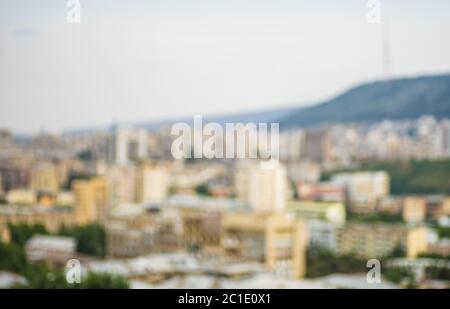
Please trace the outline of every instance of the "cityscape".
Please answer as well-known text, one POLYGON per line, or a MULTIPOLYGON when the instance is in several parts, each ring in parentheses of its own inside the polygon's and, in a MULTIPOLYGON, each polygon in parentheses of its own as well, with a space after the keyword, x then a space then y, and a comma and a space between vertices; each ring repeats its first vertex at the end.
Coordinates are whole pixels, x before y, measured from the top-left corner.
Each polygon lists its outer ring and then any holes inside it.
POLYGON ((171 146, 174 137, 165 130, 152 132, 126 125, 118 125, 101 132, 78 133, 68 136, 41 134, 22 140, 4 129, 0 135, 2 200, 0 210, 0 224, 2 239, 2 282, 11 286, 54 287, 68 286, 63 275, 61 281, 43 282, 28 267, 59 274, 69 261, 78 260, 84 277, 107 273, 112 278, 92 279, 93 285, 102 283, 137 288, 298 288, 448 288, 450 241, 450 202, 448 176, 450 172, 450 121, 425 116, 413 121, 385 121, 368 125, 339 125, 327 128, 290 130, 280 133, 279 160, 243 159, 172 159, 171 146), (372 284, 366 279, 367 261, 377 259, 382 264, 380 281, 372 284), (399 183, 397 178, 415 174, 417 184, 399 183), (438 183, 429 178, 437 168, 444 178, 438 183), (403 164, 405 176, 396 171, 396 164, 403 164))
MULTIPOLYGON (((400 52, 403 40, 391 40, 399 45, 390 49, 385 28, 379 28, 381 40, 373 57, 382 59, 380 74, 371 74, 379 65, 358 71, 364 61, 347 70, 345 64, 355 45, 333 56, 343 64, 334 80, 322 76, 320 60, 298 71, 319 73, 301 79, 304 90, 291 91, 291 82, 299 72, 287 73, 301 54, 294 43, 276 45, 275 35, 259 36, 272 9, 274 33, 297 27, 296 6, 283 1, 283 10, 273 3, 257 12, 243 7, 257 26, 248 26, 239 14, 233 15, 219 3, 199 6, 217 18, 237 22, 226 31, 214 23, 211 38, 195 14, 183 6, 167 7, 155 0, 155 28, 146 25, 148 7, 142 3, 109 8, 109 12, 98 13, 96 5, 84 3, 79 13, 76 0, 61 3, 65 39, 48 29, 60 29, 52 14, 54 7, 47 3, 41 9, 42 16, 23 22, 31 28, 8 32, 15 23, 3 13, 5 30, 0 31, 0 63, 5 68, 0 76, 0 289, 450 289, 450 74, 450 63, 431 61, 440 55, 436 48, 425 49, 409 62, 398 61, 398 74, 392 64, 400 52), (264 61, 274 59, 277 64, 274 70, 286 79, 275 96, 267 89, 274 80, 266 83, 264 61), (50 54, 39 43, 50 38, 63 43, 50 54), (270 43, 262 62, 251 45, 263 44, 270 43), (130 41, 118 39, 123 35, 106 16, 116 16, 130 41), (172 50, 187 52, 178 58, 164 49, 174 42, 179 42, 172 50), (315 104, 274 104, 296 98, 305 102, 314 99, 315 104), (265 98, 273 104, 243 104, 244 100, 255 101, 265 98), (224 70, 206 74, 212 61, 224 70), (210 52, 225 56, 214 62, 205 54, 210 52), (430 68, 412 65, 425 57, 430 68), (83 42, 82 47, 72 48, 70 38, 83 42), (35 47, 43 62, 35 61, 31 47, 35 47), (257 88, 241 86, 245 80, 257 83, 257 88), (165 34, 165 18, 175 18, 165 34), (49 18, 51 26, 40 24, 43 15, 49 18), (228 66, 242 68, 230 74, 225 73, 228 66), (189 54, 191 48, 200 53, 199 59, 189 54), (250 50, 241 60, 240 48, 250 50), (245 43, 233 38, 249 35, 245 43), (181 26, 174 21, 177 17, 187 23, 181 26), (39 30, 31 31, 32 25, 41 25, 39 30), (74 64, 62 65, 69 57, 74 64), (193 14, 186 22, 182 14, 193 14), (204 83, 200 90, 193 83, 204 83), (249 95, 257 89, 258 97, 249 95)), ((379 26, 365 10, 373 7, 362 0, 361 19, 365 27, 379 26)), ((0 9, 22 14, 25 2, 15 5, 0 3, 0 9)), ((309 46, 320 59, 320 39, 300 46, 309 46)), ((404 29, 392 19, 392 29, 404 29)))

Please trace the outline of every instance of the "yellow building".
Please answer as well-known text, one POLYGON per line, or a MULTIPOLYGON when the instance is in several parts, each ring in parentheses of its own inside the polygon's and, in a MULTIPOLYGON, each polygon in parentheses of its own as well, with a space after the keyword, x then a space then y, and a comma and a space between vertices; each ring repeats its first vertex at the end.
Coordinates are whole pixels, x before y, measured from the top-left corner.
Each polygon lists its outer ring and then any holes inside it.
POLYGON ((5 225, 7 226, 8 223, 15 224, 21 223, 26 224, 41 224, 46 227, 47 230, 51 232, 56 232, 63 226, 69 227, 75 224, 73 209, 67 208, 63 209, 59 208, 51 208, 35 206, 33 207, 26 207, 11 205, 7 205, 0 207, 0 226, 5 225))
POLYGON ((408 258, 416 258, 418 254, 426 252, 427 248, 427 235, 426 228, 422 227, 410 227, 400 224, 394 224, 376 223, 372 224, 356 223, 351 223, 337 230, 337 251, 341 254, 354 254, 363 258, 377 258, 386 256, 390 254, 399 247, 404 249, 408 258))
POLYGON ((415 197, 406 197, 403 202, 403 220, 408 223, 416 223, 424 221, 426 217, 426 202, 425 198, 415 197))
POLYGON ((59 184, 58 177, 58 172, 56 168, 53 164, 49 163, 39 163, 32 168, 31 175, 31 188, 34 190, 39 191, 54 192, 58 191, 59 184))
POLYGON ((288 201, 288 207, 289 211, 291 211, 299 218, 307 220, 310 219, 318 220, 322 220, 326 221, 340 225, 344 224, 346 220, 346 212, 345 207, 343 203, 323 202, 299 201, 288 201))
POLYGON ((428 235, 427 228, 423 226, 418 227, 407 229, 406 240, 406 253, 407 257, 412 258, 416 258, 419 254, 427 252, 428 246, 428 235))
POLYGON ((108 213, 109 197, 108 186, 106 180, 103 178, 98 177, 88 180, 77 180, 72 183, 72 191, 74 198, 74 203, 76 222, 79 224, 84 224, 94 222, 103 222, 106 218, 108 213))
POLYGON ((303 222, 283 214, 245 213, 225 213, 223 217, 222 226, 222 237, 223 247, 228 256, 239 260, 264 262, 269 269, 273 271, 277 271, 295 278, 301 278, 305 276, 306 268, 306 253, 307 237, 305 228, 303 222))

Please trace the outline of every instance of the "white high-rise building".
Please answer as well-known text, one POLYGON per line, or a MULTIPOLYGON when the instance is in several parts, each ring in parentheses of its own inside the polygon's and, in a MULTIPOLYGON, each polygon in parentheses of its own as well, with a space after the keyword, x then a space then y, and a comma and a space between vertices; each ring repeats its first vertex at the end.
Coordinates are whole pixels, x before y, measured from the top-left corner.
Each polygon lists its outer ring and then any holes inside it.
POLYGON ((140 165, 137 170, 136 177, 136 202, 140 203, 145 202, 154 202, 159 201, 167 197, 169 190, 169 174, 168 167, 161 163, 153 163, 147 162, 140 165))
POLYGON ((148 133, 143 129, 137 129, 126 126, 115 126, 111 135, 109 143, 108 155, 110 162, 122 165, 126 165, 134 161, 143 160, 147 159, 148 149, 148 133))
POLYGON ((246 162, 244 165, 237 167, 235 174, 235 189, 238 199, 249 204, 255 211, 262 212, 276 212, 285 210, 287 189, 287 177, 285 167, 277 161, 268 161, 246 162))

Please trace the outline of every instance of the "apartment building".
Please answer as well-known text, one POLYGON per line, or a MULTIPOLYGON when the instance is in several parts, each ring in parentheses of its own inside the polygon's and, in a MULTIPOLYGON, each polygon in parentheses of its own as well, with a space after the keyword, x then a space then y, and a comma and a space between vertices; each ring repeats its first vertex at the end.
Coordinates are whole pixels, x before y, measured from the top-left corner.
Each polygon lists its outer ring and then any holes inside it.
POLYGON ((52 232, 58 231, 63 225, 67 227, 76 224, 74 212, 71 208, 53 207, 49 208, 40 206, 26 207, 14 205, 5 205, 0 208, 0 227, 3 223, 6 227, 8 223, 15 224, 21 223, 28 224, 41 224, 46 227, 46 229, 52 232))
POLYGON ((389 196, 390 192, 390 179, 388 174, 383 171, 376 171, 372 172, 339 173, 332 177, 331 182, 335 185, 343 187, 347 190, 348 197, 349 197, 352 210, 356 212, 370 212, 375 209, 376 203, 379 199, 389 196))
POLYGON ((289 201, 287 209, 291 212, 295 214, 296 217, 306 220, 321 220, 333 223, 339 225, 345 224, 346 218, 346 212, 344 203, 324 202, 302 201, 289 201))
POLYGON ((257 162, 247 162, 236 168, 234 180, 235 190, 238 200, 248 203, 252 207, 254 211, 261 212, 280 212, 284 211, 286 205, 287 189, 287 178, 285 166, 277 161, 259 161, 257 162))
POLYGON ((251 212, 224 213, 222 225, 222 235, 223 249, 228 256, 238 261, 248 261, 263 262, 271 270, 286 276, 297 278, 301 278, 305 276, 306 268, 306 256, 307 236, 305 227, 302 221, 293 218, 284 214, 253 213, 251 212))
POLYGON ((31 189, 36 191, 53 192, 57 192, 59 187, 59 183, 58 172, 57 168, 53 164, 46 162, 41 162, 32 167, 31 174, 31 189))
POLYGON ((150 202, 160 201, 165 198, 168 194, 170 182, 169 167, 167 164, 155 162, 145 162, 140 164, 137 168, 136 175, 136 199, 135 199, 137 203, 150 202))
POLYGON ((410 227, 400 224, 394 224, 376 223, 372 224, 356 223, 350 223, 337 230, 337 252, 341 254, 354 254, 363 258, 377 258, 389 255, 396 249, 401 246, 405 251, 408 258, 415 258, 421 253, 425 253, 427 249, 427 230, 424 226, 410 227))
POLYGON ((406 197, 403 201, 403 208, 402 210, 403 220, 408 223, 418 223, 424 221, 426 218, 426 202, 425 198, 419 197, 406 197))
POLYGON ((98 177, 87 180, 77 180, 72 183, 72 191, 74 199, 75 219, 78 224, 85 224, 93 222, 103 222, 106 218, 108 214, 110 202, 109 193, 109 188, 106 179, 99 177, 98 177))

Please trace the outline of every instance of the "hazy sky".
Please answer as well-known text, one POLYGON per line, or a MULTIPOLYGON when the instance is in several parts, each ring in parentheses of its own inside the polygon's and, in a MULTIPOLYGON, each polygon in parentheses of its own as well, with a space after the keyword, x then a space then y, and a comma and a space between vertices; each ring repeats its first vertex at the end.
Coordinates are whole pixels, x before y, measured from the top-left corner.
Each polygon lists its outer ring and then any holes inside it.
MULTIPOLYGON (((55 132, 80 127, 105 126, 114 121, 138 121, 177 116, 190 116, 195 113, 213 114, 297 104, 313 103, 334 95, 360 82, 381 78, 381 25, 366 22, 366 0, 325 1, 279 0, 139 0, 120 1, 104 0, 81 0, 81 24, 67 24, 66 0, 0 0, 0 126, 25 134, 42 130, 55 132)), ((391 58, 391 72, 393 76, 407 76, 450 71, 450 0, 396 0, 382 2, 383 22, 388 17, 391 58)))

